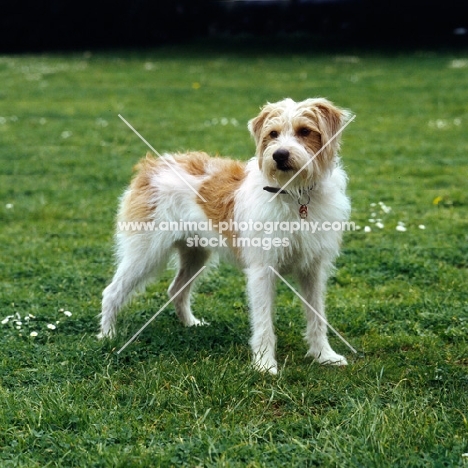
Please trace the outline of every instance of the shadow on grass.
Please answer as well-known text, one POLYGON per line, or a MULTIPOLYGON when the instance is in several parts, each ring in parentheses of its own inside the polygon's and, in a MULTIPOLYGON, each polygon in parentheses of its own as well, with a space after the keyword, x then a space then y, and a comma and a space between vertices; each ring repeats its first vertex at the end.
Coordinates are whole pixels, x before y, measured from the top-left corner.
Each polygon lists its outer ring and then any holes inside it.
POLYGON ((104 341, 103 350, 118 356, 119 362, 128 363, 138 362, 150 358, 155 357, 163 359, 169 357, 191 361, 196 360, 201 356, 227 355, 232 348, 243 348, 247 354, 249 332, 246 324, 239 319, 234 318, 229 323, 222 321, 212 321, 209 325, 194 327, 183 327, 174 316, 166 316, 156 323, 152 323, 139 335, 137 339, 118 354, 119 350, 123 347, 138 329, 134 322, 131 324, 125 323, 115 339, 104 341))

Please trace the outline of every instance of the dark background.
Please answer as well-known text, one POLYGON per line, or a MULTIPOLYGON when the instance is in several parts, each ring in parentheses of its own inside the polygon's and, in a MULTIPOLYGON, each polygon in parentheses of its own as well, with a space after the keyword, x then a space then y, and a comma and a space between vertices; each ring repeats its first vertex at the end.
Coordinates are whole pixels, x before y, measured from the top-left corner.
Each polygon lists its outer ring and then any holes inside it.
POLYGON ((19 0, 0 3, 0 52, 32 52, 52 50, 76 50, 101 48, 149 47, 207 37, 223 38, 242 37, 294 35, 302 34, 316 36, 328 41, 373 45, 468 44, 468 1, 398 0, 197 0, 109 0, 99 1, 83 0, 79 2, 60 0, 45 1, 19 0))

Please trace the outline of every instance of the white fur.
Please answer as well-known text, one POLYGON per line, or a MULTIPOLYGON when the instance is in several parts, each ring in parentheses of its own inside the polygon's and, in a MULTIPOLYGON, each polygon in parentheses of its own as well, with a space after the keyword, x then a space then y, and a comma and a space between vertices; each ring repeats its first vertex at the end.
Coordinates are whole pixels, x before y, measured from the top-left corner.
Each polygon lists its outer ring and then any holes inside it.
MULTIPOLYGON (((281 274, 292 274, 296 279, 301 293, 314 310, 305 307, 307 322, 305 337, 308 347, 307 354, 320 363, 346 365, 346 359, 333 351, 328 342, 326 324, 316 316, 316 312, 325 318, 324 296, 327 279, 339 250, 342 233, 337 231, 293 232, 277 230, 270 234, 253 230, 242 232, 242 238, 275 237, 287 239, 289 245, 267 249, 252 246, 242 248, 240 254, 224 247, 208 249, 188 247, 186 239, 195 235, 218 238, 219 234, 215 229, 211 232, 156 231, 135 233, 118 232, 116 236, 118 267, 111 284, 104 290, 100 337, 114 335, 116 314, 135 291, 164 269, 171 254, 176 251, 179 255, 179 272, 168 290, 171 297, 206 263, 214 250, 221 258, 237 262, 246 273, 251 315, 253 364, 257 369, 276 374, 278 369, 275 353, 276 339, 273 323, 273 311, 276 277, 270 266, 281 274)), ((289 194, 279 194, 269 203, 273 194, 263 190, 263 186, 283 184, 305 164, 314 157, 304 146, 293 125, 300 104, 288 99, 269 106, 273 109, 280 109, 280 116, 273 121, 266 119, 262 126, 273 125, 280 130, 280 135, 263 149, 259 149, 259 137, 254 130, 254 118, 248 125, 257 143, 257 154, 245 167, 246 175, 235 195, 234 221, 238 223, 251 220, 262 222, 280 221, 297 222, 300 191, 311 188, 307 219, 320 222, 348 220, 350 211, 350 203, 345 191, 347 178, 336 152, 339 148, 338 137, 333 154, 326 166, 327 171, 320 171, 313 161, 304 170, 306 176, 299 175, 287 189, 289 194), (272 154, 280 147, 290 152, 293 169, 289 171, 276 171, 272 154)), ((153 174, 151 182, 156 189, 153 201, 156 207, 151 218, 156 222, 171 220, 209 221, 193 191, 167 167, 161 164, 161 169, 153 174)), ((190 306, 190 286, 174 299, 174 305, 179 318, 187 327, 203 323, 193 315, 190 306)), ((205 177, 190 174, 170 155, 164 155, 165 160, 173 166, 194 189, 198 190, 211 171, 216 173, 216 164, 207 168, 205 177)), ((320 99, 305 101, 320 116, 317 104, 332 105, 327 101, 320 99)), ((349 114, 334 107, 344 124, 349 114)), ((321 128, 317 125, 323 140, 326 129, 321 128)), ((122 205, 129 194, 128 190, 122 200, 122 205)))

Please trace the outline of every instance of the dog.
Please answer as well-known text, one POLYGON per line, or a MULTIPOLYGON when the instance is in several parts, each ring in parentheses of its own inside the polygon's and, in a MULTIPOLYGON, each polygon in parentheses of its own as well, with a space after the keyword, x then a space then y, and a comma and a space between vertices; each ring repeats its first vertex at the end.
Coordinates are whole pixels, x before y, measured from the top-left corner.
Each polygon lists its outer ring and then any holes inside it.
POLYGON ((164 269, 173 253, 178 257, 178 271, 168 291, 178 317, 186 327, 205 323, 195 317, 190 306, 192 279, 214 253, 240 266, 246 272, 252 334, 250 341, 254 368, 277 375, 278 367, 275 355, 276 339, 273 320, 273 307, 277 275, 292 274, 296 279, 305 303, 307 355, 322 364, 347 365, 346 357, 335 353, 328 342, 324 300, 326 283, 340 250, 342 230, 324 230, 289 229, 290 225, 312 221, 317 223, 346 222, 350 214, 350 201, 346 194, 347 177, 339 158, 341 131, 352 115, 349 111, 339 108, 325 98, 315 98, 297 102, 289 98, 275 103, 267 103, 256 117, 247 123, 256 145, 256 155, 246 163, 221 157, 213 158, 202 152, 166 154, 157 159, 149 154, 137 165, 137 172, 120 201, 116 239, 117 268, 112 281, 103 292, 100 338, 114 336, 117 313, 136 290, 140 290, 164 269), (176 229, 183 224, 187 229, 176 229))

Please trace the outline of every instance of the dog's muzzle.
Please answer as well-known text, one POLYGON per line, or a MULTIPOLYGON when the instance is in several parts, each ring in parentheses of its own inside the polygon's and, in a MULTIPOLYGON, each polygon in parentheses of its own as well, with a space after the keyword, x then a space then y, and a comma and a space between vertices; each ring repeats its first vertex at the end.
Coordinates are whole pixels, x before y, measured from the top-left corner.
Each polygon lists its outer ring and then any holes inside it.
POLYGON ((288 163, 289 157, 290 157, 290 153, 288 150, 284 149, 279 149, 274 152, 272 156, 275 162, 276 162, 277 168, 279 170, 286 171, 291 169, 291 168, 288 163))

